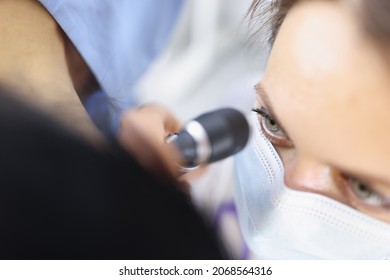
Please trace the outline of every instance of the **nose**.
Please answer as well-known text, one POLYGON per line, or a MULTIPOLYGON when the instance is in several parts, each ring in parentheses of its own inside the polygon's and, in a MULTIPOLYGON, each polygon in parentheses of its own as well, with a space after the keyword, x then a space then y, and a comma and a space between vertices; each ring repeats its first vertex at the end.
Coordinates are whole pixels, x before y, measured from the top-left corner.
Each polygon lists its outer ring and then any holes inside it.
POLYGON ((318 162, 307 157, 297 156, 296 155, 286 159, 284 162, 285 172, 285 178, 284 178, 286 186, 294 190, 310 192, 320 194, 331 198, 343 203, 347 203, 342 191, 338 186, 337 181, 337 176, 330 166, 318 162))

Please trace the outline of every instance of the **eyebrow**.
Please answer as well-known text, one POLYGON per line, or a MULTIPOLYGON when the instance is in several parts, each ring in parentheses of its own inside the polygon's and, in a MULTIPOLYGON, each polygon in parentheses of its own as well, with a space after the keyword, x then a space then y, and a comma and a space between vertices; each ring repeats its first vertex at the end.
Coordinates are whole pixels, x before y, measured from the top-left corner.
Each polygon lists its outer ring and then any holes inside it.
POLYGON ((270 118, 275 121, 278 125, 283 131, 285 134, 286 132, 286 130, 278 119, 274 111, 268 96, 270 96, 269 95, 265 89, 261 82, 258 82, 254 87, 254 88, 256 92, 260 97, 264 104, 264 105, 269 112, 266 113, 268 113, 270 118))

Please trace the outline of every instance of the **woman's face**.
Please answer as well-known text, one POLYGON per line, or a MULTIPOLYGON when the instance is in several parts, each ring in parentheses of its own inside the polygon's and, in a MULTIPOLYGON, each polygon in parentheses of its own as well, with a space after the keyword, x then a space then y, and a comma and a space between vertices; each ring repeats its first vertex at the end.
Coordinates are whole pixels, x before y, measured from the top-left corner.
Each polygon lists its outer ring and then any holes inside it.
POLYGON ((351 8, 332 1, 305 1, 296 5, 288 14, 277 36, 270 56, 266 73, 262 81, 256 86, 258 109, 263 131, 279 152, 285 167, 285 184, 292 189, 319 193, 337 200, 379 219, 390 222, 390 62, 374 41, 368 39, 351 8))

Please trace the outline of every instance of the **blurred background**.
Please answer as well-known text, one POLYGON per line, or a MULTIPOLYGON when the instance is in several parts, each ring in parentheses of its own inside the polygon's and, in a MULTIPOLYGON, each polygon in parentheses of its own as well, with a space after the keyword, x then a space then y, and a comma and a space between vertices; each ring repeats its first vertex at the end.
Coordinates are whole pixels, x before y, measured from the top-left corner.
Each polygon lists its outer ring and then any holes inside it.
POLYGON ((267 55, 267 51, 254 46, 249 41, 248 23, 244 18, 252 0, 187 0, 166 48, 151 65, 136 85, 135 92, 139 103, 152 102, 159 102, 169 107, 181 121, 186 121, 206 111, 219 107, 228 106, 237 108, 245 111, 249 110, 253 104, 254 93, 253 86, 260 79, 264 69, 267 55))

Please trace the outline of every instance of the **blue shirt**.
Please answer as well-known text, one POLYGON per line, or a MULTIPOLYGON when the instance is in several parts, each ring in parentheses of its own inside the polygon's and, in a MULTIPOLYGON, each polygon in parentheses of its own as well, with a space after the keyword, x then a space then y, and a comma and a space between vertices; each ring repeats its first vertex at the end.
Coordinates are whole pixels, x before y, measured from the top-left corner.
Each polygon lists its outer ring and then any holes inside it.
POLYGON ((58 23, 78 50, 94 74, 103 91, 87 102, 86 106, 91 116, 103 130, 117 131, 119 127, 119 119, 123 109, 135 105, 133 89, 136 82, 157 55, 161 52, 167 41, 182 7, 183 0, 65 0, 39 0, 50 13, 58 23), (107 106, 108 99, 112 106, 107 106))

